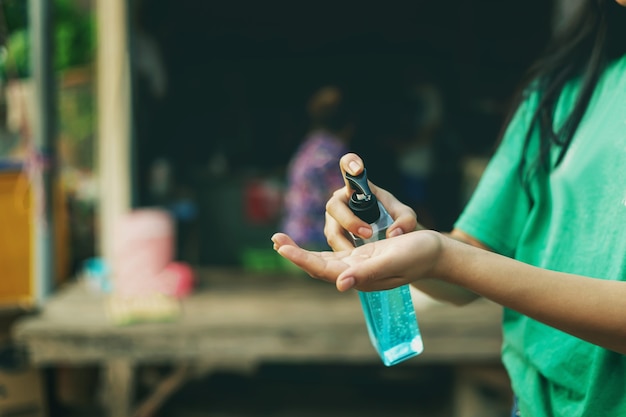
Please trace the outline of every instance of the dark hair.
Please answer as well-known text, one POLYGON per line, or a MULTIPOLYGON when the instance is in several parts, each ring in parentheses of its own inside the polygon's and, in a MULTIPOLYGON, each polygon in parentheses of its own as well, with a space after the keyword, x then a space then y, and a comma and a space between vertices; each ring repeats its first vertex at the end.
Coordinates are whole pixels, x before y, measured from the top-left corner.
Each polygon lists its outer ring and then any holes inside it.
POLYGON ((555 146, 560 148, 555 167, 561 162, 585 113, 600 75, 609 63, 626 52, 626 8, 619 5, 613 0, 583 0, 574 16, 556 32, 542 55, 528 71, 524 80, 525 88, 517 95, 505 126, 511 119, 516 108, 531 92, 539 93, 539 104, 532 118, 526 134, 520 172, 523 178, 528 178, 537 169, 550 170, 550 150, 555 146), (556 131, 554 123, 555 109, 561 92, 567 82, 578 77, 582 80, 580 89, 574 105, 560 128, 556 131), (529 157, 528 152, 531 137, 537 130, 540 137, 539 155, 529 157))
POLYGON ((313 128, 321 128, 326 129, 332 132, 338 132, 352 122, 354 117, 349 100, 343 90, 339 87, 333 85, 329 85, 321 88, 315 92, 309 101, 308 106, 308 111, 311 122, 313 128))

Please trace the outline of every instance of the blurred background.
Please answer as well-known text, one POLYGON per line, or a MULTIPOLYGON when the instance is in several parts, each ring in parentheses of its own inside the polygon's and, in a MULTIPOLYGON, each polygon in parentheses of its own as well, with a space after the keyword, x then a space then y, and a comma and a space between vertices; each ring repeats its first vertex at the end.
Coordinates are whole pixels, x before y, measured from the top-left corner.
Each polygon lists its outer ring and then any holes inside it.
POLYGON ((416 175, 404 166, 420 163, 419 145, 430 148, 434 162, 422 175, 429 176, 428 197, 413 199, 424 208, 421 214, 435 229, 448 230, 470 191, 471 179, 463 177, 473 158, 488 156, 493 149, 510 97, 523 73, 549 36, 553 13, 552 1, 394 2, 368 7, 349 2, 320 2, 305 6, 287 2, 264 4, 249 2, 147 1, 134 2, 132 21, 136 59, 134 106, 136 165, 136 202, 141 205, 154 203, 150 182, 155 169, 165 163, 172 178, 167 199, 190 197, 197 208, 197 236, 187 242, 183 257, 194 262, 236 264, 249 245, 265 249, 268 231, 274 230, 280 210, 250 216, 246 206, 252 188, 283 187, 287 164, 309 127, 305 106, 310 96, 323 85, 338 85, 352 97, 358 118, 350 148, 364 157, 372 180, 410 202, 412 189, 403 179, 416 175))
MULTIPOLYGON (((9 368, 17 361, 11 336, 15 322, 37 313, 62 286, 78 281, 87 266, 102 257, 103 213, 111 192, 123 187, 100 183, 119 168, 128 191, 128 209, 159 208, 170 214, 175 228, 173 250, 177 260, 197 270, 216 267, 240 271, 283 274, 290 271, 272 251, 269 237, 281 227, 290 160, 312 127, 306 103, 323 86, 334 86, 350 99, 353 127, 348 149, 363 156, 371 179, 413 207, 425 226, 448 231, 470 195, 494 147, 510 101, 527 67, 541 50, 553 29, 572 11, 576 2, 536 0, 523 1, 390 1, 379 4, 339 1, 303 4, 283 1, 111 0, 2 0, 0 22, 1 51, 0 110, 0 283, 2 367, 9 368), (103 156, 103 119, 102 107, 111 99, 128 106, 126 135, 119 136, 125 160, 103 156), (128 68, 128 84, 97 84, 121 66, 128 68), (110 13, 114 4, 122 11, 116 24, 104 27, 102 13, 110 13), (122 45, 122 65, 111 54, 111 45, 122 45), (41 267, 41 256, 55 259, 41 267)), ((391 415, 381 403, 394 407, 395 415, 452 415, 447 407, 453 384, 449 366, 425 367, 422 371, 380 375, 379 366, 273 364, 259 368, 255 375, 214 374, 179 391, 156 415, 201 415, 210 408, 200 400, 210 390, 213 415, 306 415, 308 394, 336 398, 337 415, 348 415, 344 401, 362 405, 358 415, 391 415), (245 392, 251 407, 238 406, 233 391, 245 392), (371 392, 380 392, 379 411, 372 411, 371 392), (175 410, 181 403, 199 405, 187 414, 175 410), (288 411, 275 411, 275 390, 288 411), (346 389, 348 400, 335 394, 346 389)), ((47 369, 43 376, 48 414, 53 416, 101 413, 95 393, 74 396, 68 370, 60 366, 47 369)), ((485 387, 484 397, 495 398, 494 415, 505 415, 510 400, 485 387)), ((94 369, 82 370, 88 381, 94 369)))
MULTIPOLYGON (((364 157, 372 180, 409 202, 413 196, 403 180, 410 176, 411 154, 420 162, 416 144, 431 148, 435 166, 423 169, 432 182, 422 215, 436 229, 449 230, 472 188, 471 178, 465 178, 472 159, 490 156, 511 96, 521 76, 550 34, 554 5, 547 1, 513 2, 394 2, 382 7, 357 7, 351 2, 318 3, 304 8, 285 1, 262 5, 253 2, 129 1, 129 49, 132 66, 132 179, 133 206, 180 205, 180 217, 195 223, 193 238, 180 239, 181 258, 199 264, 239 264, 247 245, 265 249, 268 231, 275 231, 281 208, 271 207, 264 213, 248 213, 246 196, 275 187, 279 193, 284 186, 288 162, 309 128, 305 105, 313 93, 324 85, 337 85, 351 96, 358 119, 350 148, 364 157)), ((95 78, 96 20, 93 0, 55 0, 52 7, 54 15, 54 68, 57 74, 57 155, 63 184, 71 209, 71 269, 95 253, 90 205, 95 204, 97 111, 95 78)), ((19 161, 26 153, 27 140, 19 140, 25 123, 19 119, 29 104, 28 1, 4 0, 7 56, 4 61, 3 130, 5 135, 0 150, 3 160, 19 161)))

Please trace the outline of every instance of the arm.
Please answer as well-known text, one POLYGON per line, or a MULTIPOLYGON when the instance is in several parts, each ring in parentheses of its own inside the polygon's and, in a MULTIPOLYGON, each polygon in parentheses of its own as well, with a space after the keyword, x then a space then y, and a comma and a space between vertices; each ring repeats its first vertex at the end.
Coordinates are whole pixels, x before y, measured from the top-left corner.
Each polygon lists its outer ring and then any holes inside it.
POLYGON ((434 275, 449 284, 461 286, 495 302, 563 331, 595 344, 626 355, 626 282, 598 279, 547 270, 528 265, 497 254, 461 244, 450 239, 444 239, 442 254, 434 275))
POLYGON ((460 287, 570 334, 616 352, 626 354, 626 283, 592 278, 542 269, 460 242, 433 231, 418 231, 344 251, 319 253, 305 251, 295 246, 286 235, 278 234, 273 237, 274 247, 282 255, 309 273, 313 277, 334 283, 341 292, 353 288, 363 291, 371 291, 391 288, 428 278, 437 280, 447 286, 460 287))

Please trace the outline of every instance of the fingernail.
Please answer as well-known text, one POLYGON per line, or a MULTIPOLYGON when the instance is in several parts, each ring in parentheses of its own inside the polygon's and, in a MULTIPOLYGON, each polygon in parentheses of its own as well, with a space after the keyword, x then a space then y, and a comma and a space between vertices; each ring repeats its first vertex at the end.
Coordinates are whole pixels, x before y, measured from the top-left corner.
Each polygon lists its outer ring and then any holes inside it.
POLYGON ((365 227, 359 227, 357 231, 357 233, 359 237, 368 238, 371 236, 372 232, 373 231, 369 228, 365 227))
POLYGON ((337 287, 339 291, 345 291, 351 289, 355 284, 355 279, 352 277, 345 277, 338 281, 337 283, 337 287))
POLYGON ((360 165, 355 161, 351 161, 348 166, 351 172, 349 173, 354 175, 360 168, 360 165))
POLYGON ((399 236, 403 234, 403 230, 401 228, 397 228, 392 230, 389 232, 389 237, 394 237, 399 236))

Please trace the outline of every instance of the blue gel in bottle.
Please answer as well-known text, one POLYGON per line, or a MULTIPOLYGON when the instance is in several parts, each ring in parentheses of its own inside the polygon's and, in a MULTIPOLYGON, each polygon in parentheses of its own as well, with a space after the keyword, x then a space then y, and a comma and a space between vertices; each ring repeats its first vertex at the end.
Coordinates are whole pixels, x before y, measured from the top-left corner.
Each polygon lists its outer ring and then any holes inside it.
MULTIPOLYGON (((358 291, 371 343, 386 366, 391 366, 418 355, 423 351, 423 344, 416 317, 410 293, 409 284, 393 289, 369 292, 358 291)), ((360 218, 370 224, 373 230, 373 235, 368 239, 362 239, 352 235, 353 241, 356 247, 375 241, 385 239, 387 229, 394 221, 382 205, 371 192, 368 185, 365 169, 359 176, 353 176, 346 173, 346 178, 354 191, 349 202, 350 209, 360 218)))

